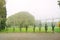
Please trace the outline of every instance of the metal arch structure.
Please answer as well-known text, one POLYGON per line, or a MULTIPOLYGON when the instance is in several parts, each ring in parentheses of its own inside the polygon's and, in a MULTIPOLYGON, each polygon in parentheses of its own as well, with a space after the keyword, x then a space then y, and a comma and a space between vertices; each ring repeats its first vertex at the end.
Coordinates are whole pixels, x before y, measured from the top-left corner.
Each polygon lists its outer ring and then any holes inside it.
POLYGON ((60 20, 60 18, 50 18, 46 19, 40 19, 43 20, 47 20, 45 21, 50 20, 56 20, 56 19, 60 20))
MULTIPOLYGON (((58 3, 60 9, 60 0, 58 0, 58 3)), ((58 24, 59 28, 60 30, 60 19, 58 24)))
POLYGON ((58 4, 60 8, 60 0, 58 0, 58 4))

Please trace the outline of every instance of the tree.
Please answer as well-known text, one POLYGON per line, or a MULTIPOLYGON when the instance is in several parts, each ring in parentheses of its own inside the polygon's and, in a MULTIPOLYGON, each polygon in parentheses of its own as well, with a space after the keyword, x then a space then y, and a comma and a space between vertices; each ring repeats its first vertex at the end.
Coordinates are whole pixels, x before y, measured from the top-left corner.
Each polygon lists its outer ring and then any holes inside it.
POLYGON ((40 20, 39 26, 39 30, 41 33, 41 30, 42 24, 40 20))
POLYGON ((6 9, 5 4, 5 0, 0 0, 0 31, 4 29, 5 29, 5 26, 6 22, 5 24, 6 20, 6 9))
POLYGON ((58 25, 60 31, 60 20, 57 25, 58 25))
POLYGON ((51 25, 52 27, 52 32, 54 32, 55 25, 52 21, 51 25))
POLYGON ((35 32, 35 29, 36 25, 34 23, 33 32, 35 32))
POLYGON ((46 22, 45 25, 45 32, 47 32, 48 28, 47 29, 48 26, 46 22))
POLYGON ((34 16, 32 15, 28 12, 27 12, 21 11, 23 12, 19 12, 7 18, 7 23, 6 21, 7 25, 15 26, 19 26, 22 27, 20 26, 26 27, 24 26, 28 25, 26 26, 34 24, 35 22, 34 16))

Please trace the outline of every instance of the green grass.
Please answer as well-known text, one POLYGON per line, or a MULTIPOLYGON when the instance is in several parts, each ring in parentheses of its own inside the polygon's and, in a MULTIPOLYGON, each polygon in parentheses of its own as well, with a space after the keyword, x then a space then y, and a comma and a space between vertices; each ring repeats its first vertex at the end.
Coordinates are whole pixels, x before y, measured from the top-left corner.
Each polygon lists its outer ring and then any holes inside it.
MULTIPOLYGON (((21 31, 19 30, 21 29, 17 27, 16 26, 15 31, 13 31, 13 27, 9 28, 6 29, 1 31, 2 32, 25 32, 26 32, 26 28, 22 28, 21 31)), ((45 32, 45 28, 43 27, 42 26, 41 31, 39 31, 39 28, 37 26, 35 29, 35 32, 41 32, 45 32)), ((29 27, 27 31, 28 32, 33 32, 33 27, 29 27)), ((60 32, 60 31, 59 27, 55 27, 55 32, 60 32)), ((49 32, 52 32, 52 28, 50 27, 49 26, 47 31, 49 32)))

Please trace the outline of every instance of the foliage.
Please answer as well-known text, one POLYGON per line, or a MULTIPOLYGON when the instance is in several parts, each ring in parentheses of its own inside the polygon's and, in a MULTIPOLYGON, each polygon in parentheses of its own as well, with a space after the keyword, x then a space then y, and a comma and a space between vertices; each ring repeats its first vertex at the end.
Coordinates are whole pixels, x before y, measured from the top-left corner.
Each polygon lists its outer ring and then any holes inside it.
MULTIPOLYGON (((27 31, 25 30, 27 29, 23 27, 22 29, 21 27, 21 31, 20 30, 20 28, 19 27, 15 27, 15 31, 13 29, 13 27, 9 27, 9 29, 8 27, 6 31, 6 29, 1 31, 1 32, 5 32, 6 34, 6 32, 10 33, 11 32, 45 32, 45 27, 43 27, 42 26, 41 31, 39 29, 39 27, 35 27, 35 31, 34 30, 33 31, 34 27, 28 27, 27 31)), ((54 33, 55 32, 60 32, 60 31, 59 27, 55 27, 54 33)), ((47 32, 51 33, 52 32, 52 28, 50 27, 49 26, 47 32)))
POLYGON ((33 14, 32 16, 29 12, 25 12, 21 11, 23 12, 19 12, 7 18, 7 23, 6 21, 7 25, 16 26, 24 26, 25 27, 27 25, 31 25, 35 23, 35 20, 33 14))
POLYGON ((5 6, 5 0, 0 0, 0 6, 1 8, 4 4, 5 6))
POLYGON ((2 7, 5 5, 5 0, 0 0, 0 31, 4 29, 5 29, 5 25, 6 17, 6 7, 2 7))

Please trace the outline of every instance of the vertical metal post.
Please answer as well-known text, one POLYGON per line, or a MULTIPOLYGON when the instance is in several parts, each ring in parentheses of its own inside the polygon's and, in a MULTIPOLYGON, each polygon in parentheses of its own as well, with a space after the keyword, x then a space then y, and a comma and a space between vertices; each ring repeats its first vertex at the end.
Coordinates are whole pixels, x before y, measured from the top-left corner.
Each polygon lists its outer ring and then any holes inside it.
MULTIPOLYGON (((60 9, 60 0, 58 0, 58 3, 60 9)), ((60 30, 60 23, 59 24, 59 32, 60 30)), ((60 20, 58 21, 60 22, 60 20)))

